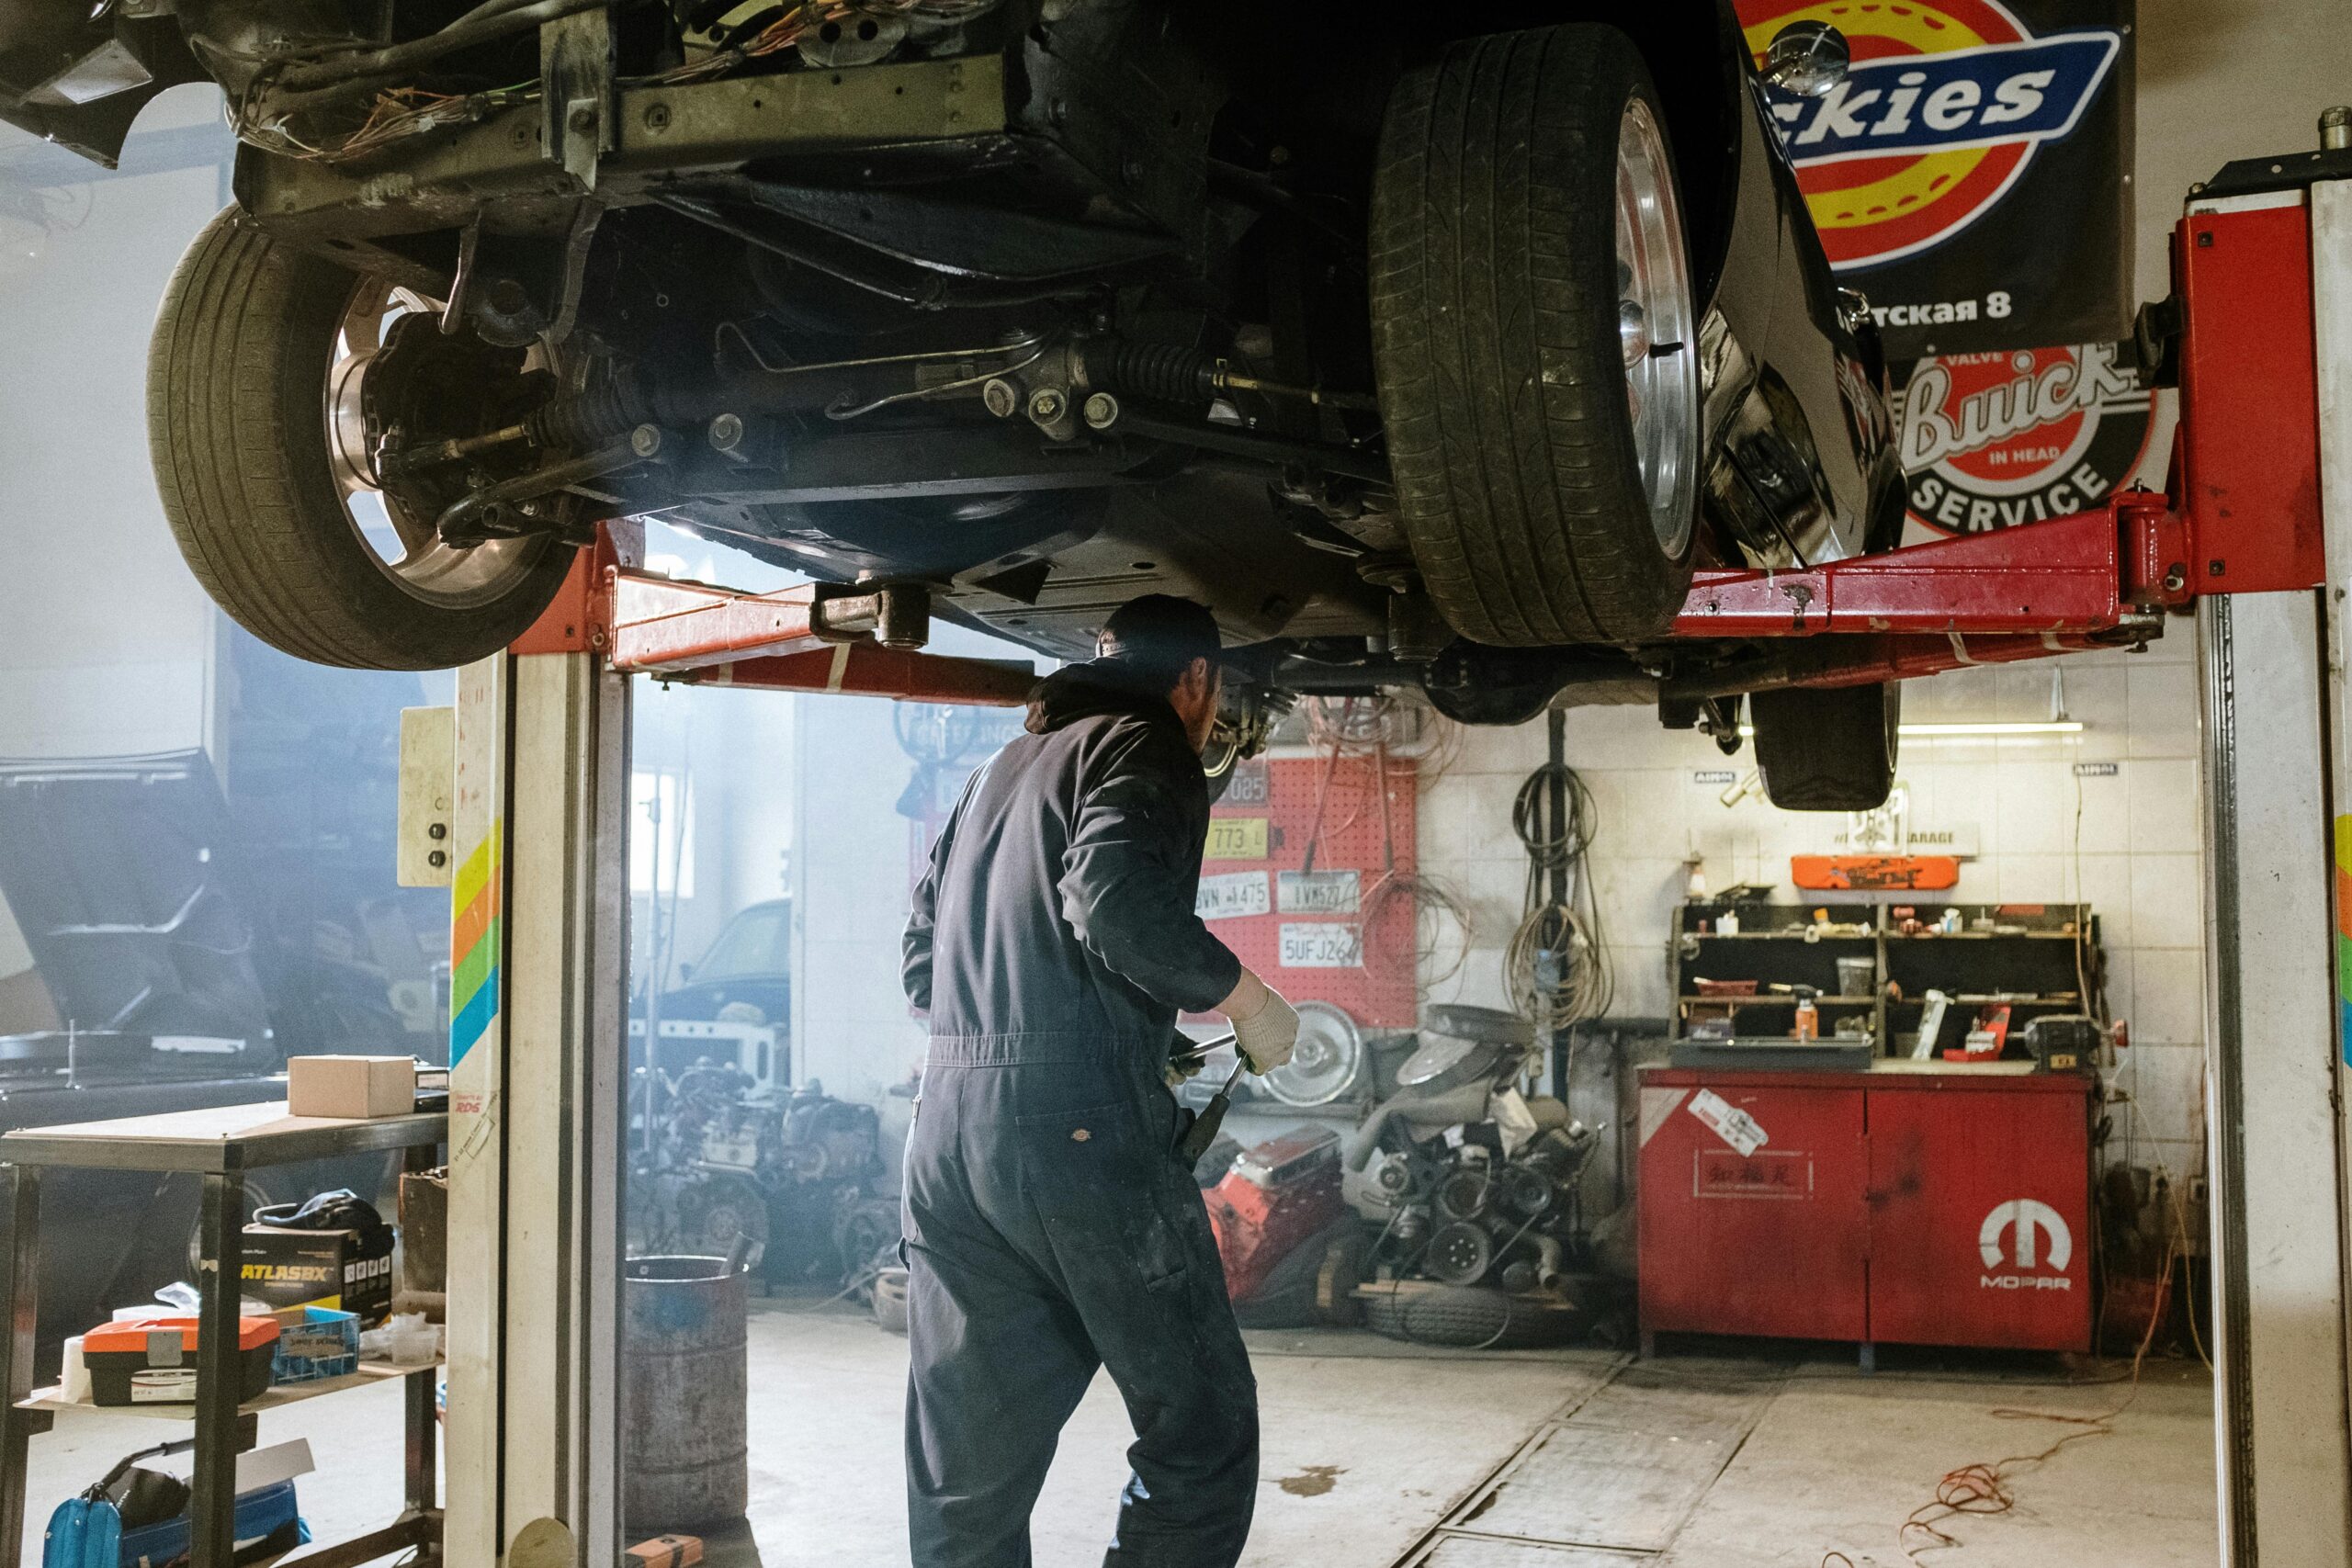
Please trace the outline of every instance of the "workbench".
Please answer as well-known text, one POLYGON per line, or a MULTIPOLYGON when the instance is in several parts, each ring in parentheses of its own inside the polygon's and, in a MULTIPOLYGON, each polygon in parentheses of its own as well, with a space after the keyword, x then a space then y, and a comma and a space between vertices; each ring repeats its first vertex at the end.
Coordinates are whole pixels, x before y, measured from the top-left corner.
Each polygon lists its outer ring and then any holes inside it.
POLYGON ((1644 1069, 1640 1076, 1638 1220, 1640 1330, 1645 1352, 1662 1331, 1854 1341, 1868 1367, 1877 1342, 2083 1351, 2093 1348, 2090 1136, 2097 1080, 2088 1074, 2037 1073, 2028 1062, 1961 1063, 1881 1058, 1865 1070, 1644 1069))
POLYGON ((0 1564, 22 1561, 28 1441, 63 1413, 96 1411, 194 1423, 191 1568, 232 1568, 235 1455, 254 1446, 260 1410, 397 1377, 406 1391, 406 1507, 394 1523, 359 1538, 314 1549, 288 1561, 288 1568, 348 1568, 413 1548, 437 1562, 441 1537, 435 1457, 436 1367, 368 1368, 345 1377, 278 1386, 241 1405, 235 1397, 246 1171, 368 1153, 402 1151, 409 1170, 430 1168, 447 1135, 447 1117, 440 1112, 354 1121, 289 1117, 283 1102, 194 1110, 145 1117, 20 1130, 0 1136, 0 1197, 13 1219, 12 1245, 0 1258, 0 1296, 10 1307, 10 1330, 0 1345, 0 1564), (199 1227, 198 1395, 193 1405, 99 1406, 32 1387, 40 1251, 40 1192, 43 1171, 58 1168, 189 1173, 204 1181, 199 1227))

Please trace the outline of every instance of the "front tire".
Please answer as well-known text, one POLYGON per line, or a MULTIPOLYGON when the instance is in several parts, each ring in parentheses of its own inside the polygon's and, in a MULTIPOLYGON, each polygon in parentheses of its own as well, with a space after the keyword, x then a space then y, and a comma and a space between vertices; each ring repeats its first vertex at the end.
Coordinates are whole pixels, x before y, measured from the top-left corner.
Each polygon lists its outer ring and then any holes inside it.
POLYGON ((1901 686, 1897 682, 1835 688, 1791 688, 1755 692, 1748 699, 1758 763, 1769 800, 1783 810, 1840 812, 1874 810, 1885 803, 1893 784, 1898 751, 1901 686))
POLYGON ((1507 646, 1638 642, 1667 631, 1689 588, 1697 527, 1700 451, 1697 303, 1664 118, 1642 56, 1623 33, 1601 25, 1564 25, 1461 41, 1400 81, 1385 113, 1372 208, 1372 304, 1380 397, 1402 522, 1428 592, 1449 623, 1471 640, 1507 646))
POLYGON ((191 570, 214 600, 242 626, 278 649, 322 664, 413 671, 459 665, 500 649, 530 626, 556 593, 572 552, 547 536, 492 540, 466 549, 438 543, 428 518, 413 518, 339 476, 329 441, 329 384, 340 362, 348 363, 369 281, 273 238, 229 209, 209 224, 183 258, 159 310, 148 367, 148 420, 152 457, 165 515, 191 570), (372 535, 354 509, 356 501, 387 514, 372 535))

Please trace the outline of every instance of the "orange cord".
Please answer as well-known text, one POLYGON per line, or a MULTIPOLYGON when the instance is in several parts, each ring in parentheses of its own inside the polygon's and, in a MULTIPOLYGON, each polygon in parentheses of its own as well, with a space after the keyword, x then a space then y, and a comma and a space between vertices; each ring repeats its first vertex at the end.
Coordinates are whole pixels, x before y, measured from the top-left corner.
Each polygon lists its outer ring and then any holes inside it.
POLYGON ((1915 1510, 1904 1522, 1896 1537, 1906 1556, 1917 1563, 1920 1553, 1962 1545, 1960 1539, 1939 1527, 1962 1515, 1997 1515, 2013 1509, 2016 1500, 2011 1484, 2018 1472, 2044 1463, 2075 1442, 2112 1435, 2112 1423, 2132 1405, 2140 1389, 2143 1366, 2169 1298, 2174 1264, 2179 1249, 2168 1241, 2149 1321, 2132 1358, 2129 1392, 2116 1408, 2097 1416, 2083 1416, 2009 1407, 1996 1408, 1989 1413, 1994 1418, 2044 1421, 2079 1427, 2038 1452, 1962 1466, 1947 1473, 1939 1483, 1934 1500, 1915 1510), (1928 1539, 1915 1545, 1910 1539, 1915 1530, 1928 1539))

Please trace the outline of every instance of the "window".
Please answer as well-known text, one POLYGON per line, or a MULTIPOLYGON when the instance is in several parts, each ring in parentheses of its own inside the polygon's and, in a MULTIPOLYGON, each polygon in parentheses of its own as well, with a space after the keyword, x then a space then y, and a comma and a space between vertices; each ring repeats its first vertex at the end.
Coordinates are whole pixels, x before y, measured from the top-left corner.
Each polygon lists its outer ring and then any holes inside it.
POLYGON ((632 894, 694 897, 695 852, 694 794, 684 777, 672 772, 639 771, 631 776, 631 814, 628 825, 629 884, 632 894))
POLYGON ((751 907, 738 913, 724 928, 695 971, 696 981, 789 974, 790 970, 790 902, 774 901, 751 907))

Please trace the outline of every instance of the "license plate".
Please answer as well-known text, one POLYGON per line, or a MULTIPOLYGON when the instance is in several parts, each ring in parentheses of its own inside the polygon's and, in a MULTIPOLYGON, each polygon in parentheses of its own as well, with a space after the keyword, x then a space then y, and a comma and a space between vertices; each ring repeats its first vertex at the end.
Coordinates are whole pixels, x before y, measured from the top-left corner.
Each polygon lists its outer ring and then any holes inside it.
POLYGON ((1196 901, 1196 916, 1204 920, 1243 918, 1271 913, 1267 874, 1261 871, 1207 874, 1201 878, 1196 901))
POLYGON ((1277 896, 1279 910, 1285 914, 1354 914, 1360 911, 1361 873, 1351 870, 1279 873, 1277 896))
POLYGON ((1204 858, 1213 861, 1262 861, 1268 857, 1268 818, 1219 817, 1211 819, 1204 858))
POLYGON ((1346 922, 1284 922, 1280 929, 1279 964, 1287 968, 1335 968, 1362 966, 1361 931, 1355 924, 1346 922))

